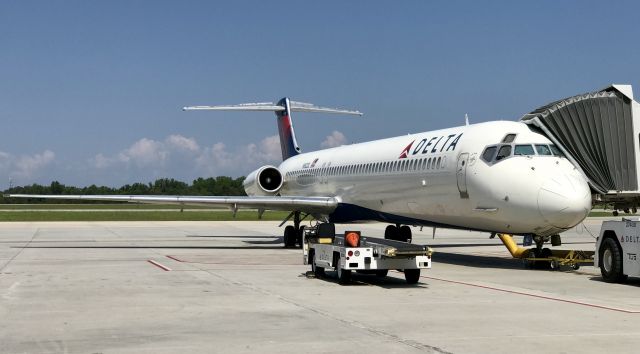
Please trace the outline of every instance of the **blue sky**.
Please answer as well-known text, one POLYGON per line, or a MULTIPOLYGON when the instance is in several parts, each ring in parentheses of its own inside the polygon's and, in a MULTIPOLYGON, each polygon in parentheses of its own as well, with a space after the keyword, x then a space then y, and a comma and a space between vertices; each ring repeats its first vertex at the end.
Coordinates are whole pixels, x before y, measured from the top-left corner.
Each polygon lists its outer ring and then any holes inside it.
POLYGON ((632 83, 640 95, 640 51, 637 19, 640 3, 629 1, 604 2, 600 1, 325 1, 319 2, 283 1, 0 1, 0 189, 7 188, 10 177, 16 185, 57 181, 72 185, 100 184, 114 186, 168 176, 190 182, 193 178, 220 175, 241 176, 266 163, 277 163, 280 155, 274 115, 268 113, 208 112, 181 112, 181 106, 272 101, 284 96, 321 105, 358 109, 366 114, 363 118, 301 114, 294 115, 297 137, 304 151, 462 124, 467 112, 472 122, 500 119, 512 120, 552 100, 602 88, 611 83, 632 83))

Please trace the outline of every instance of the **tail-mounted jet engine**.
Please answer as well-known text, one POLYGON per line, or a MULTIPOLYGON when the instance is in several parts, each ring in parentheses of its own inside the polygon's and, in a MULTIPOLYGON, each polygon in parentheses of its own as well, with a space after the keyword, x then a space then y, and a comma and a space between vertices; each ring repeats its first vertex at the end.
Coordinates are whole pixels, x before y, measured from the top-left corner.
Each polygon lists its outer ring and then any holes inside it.
POLYGON ((275 195, 279 191, 283 184, 283 178, 281 172, 276 167, 267 165, 268 166, 263 166, 249 174, 243 182, 243 186, 247 195, 250 196, 270 196, 275 195))

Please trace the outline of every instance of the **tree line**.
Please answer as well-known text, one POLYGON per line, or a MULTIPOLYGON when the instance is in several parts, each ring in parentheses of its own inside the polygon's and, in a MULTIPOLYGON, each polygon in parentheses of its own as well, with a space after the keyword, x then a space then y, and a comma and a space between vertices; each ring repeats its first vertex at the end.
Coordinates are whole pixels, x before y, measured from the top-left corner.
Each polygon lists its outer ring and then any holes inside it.
MULTIPOLYGON (((242 184, 245 177, 233 178, 225 176, 220 176, 213 178, 198 178, 190 184, 170 178, 164 178, 148 183, 141 183, 127 184, 118 188, 93 185, 81 188, 65 185, 55 180, 49 185, 34 184, 27 186, 17 186, 6 190, 1 194, 35 194, 58 195, 208 195, 231 196, 242 196, 246 195, 242 184)), ((0 204, 23 203, 33 203, 35 200, 28 199, 6 198, 0 194, 0 204)), ((93 203, 90 201, 56 200, 44 200, 38 199, 37 203, 93 203)))

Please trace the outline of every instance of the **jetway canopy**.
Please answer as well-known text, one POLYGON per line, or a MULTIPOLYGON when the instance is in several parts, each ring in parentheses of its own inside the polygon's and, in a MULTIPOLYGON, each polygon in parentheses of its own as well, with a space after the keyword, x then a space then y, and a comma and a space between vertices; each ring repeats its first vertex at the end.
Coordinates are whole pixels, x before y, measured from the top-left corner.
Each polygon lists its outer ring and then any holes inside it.
POLYGON ((633 100, 633 94, 631 85, 612 85, 602 90, 575 96, 556 101, 539 108, 521 118, 522 121, 538 128, 560 147, 574 165, 579 166, 587 177, 593 190, 602 195, 623 195, 638 197, 639 153, 640 104, 633 100))

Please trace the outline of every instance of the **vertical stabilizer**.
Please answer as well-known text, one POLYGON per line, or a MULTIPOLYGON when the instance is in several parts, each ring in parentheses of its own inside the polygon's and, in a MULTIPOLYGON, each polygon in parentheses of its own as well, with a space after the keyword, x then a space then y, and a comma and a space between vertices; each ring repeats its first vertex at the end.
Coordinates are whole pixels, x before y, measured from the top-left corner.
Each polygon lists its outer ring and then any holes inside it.
POLYGON ((284 110, 279 111, 275 111, 277 122, 281 147, 283 161, 293 156, 300 154, 301 150, 297 142, 291 116, 291 106, 289 98, 285 97, 278 101, 277 105, 284 107, 284 110))

